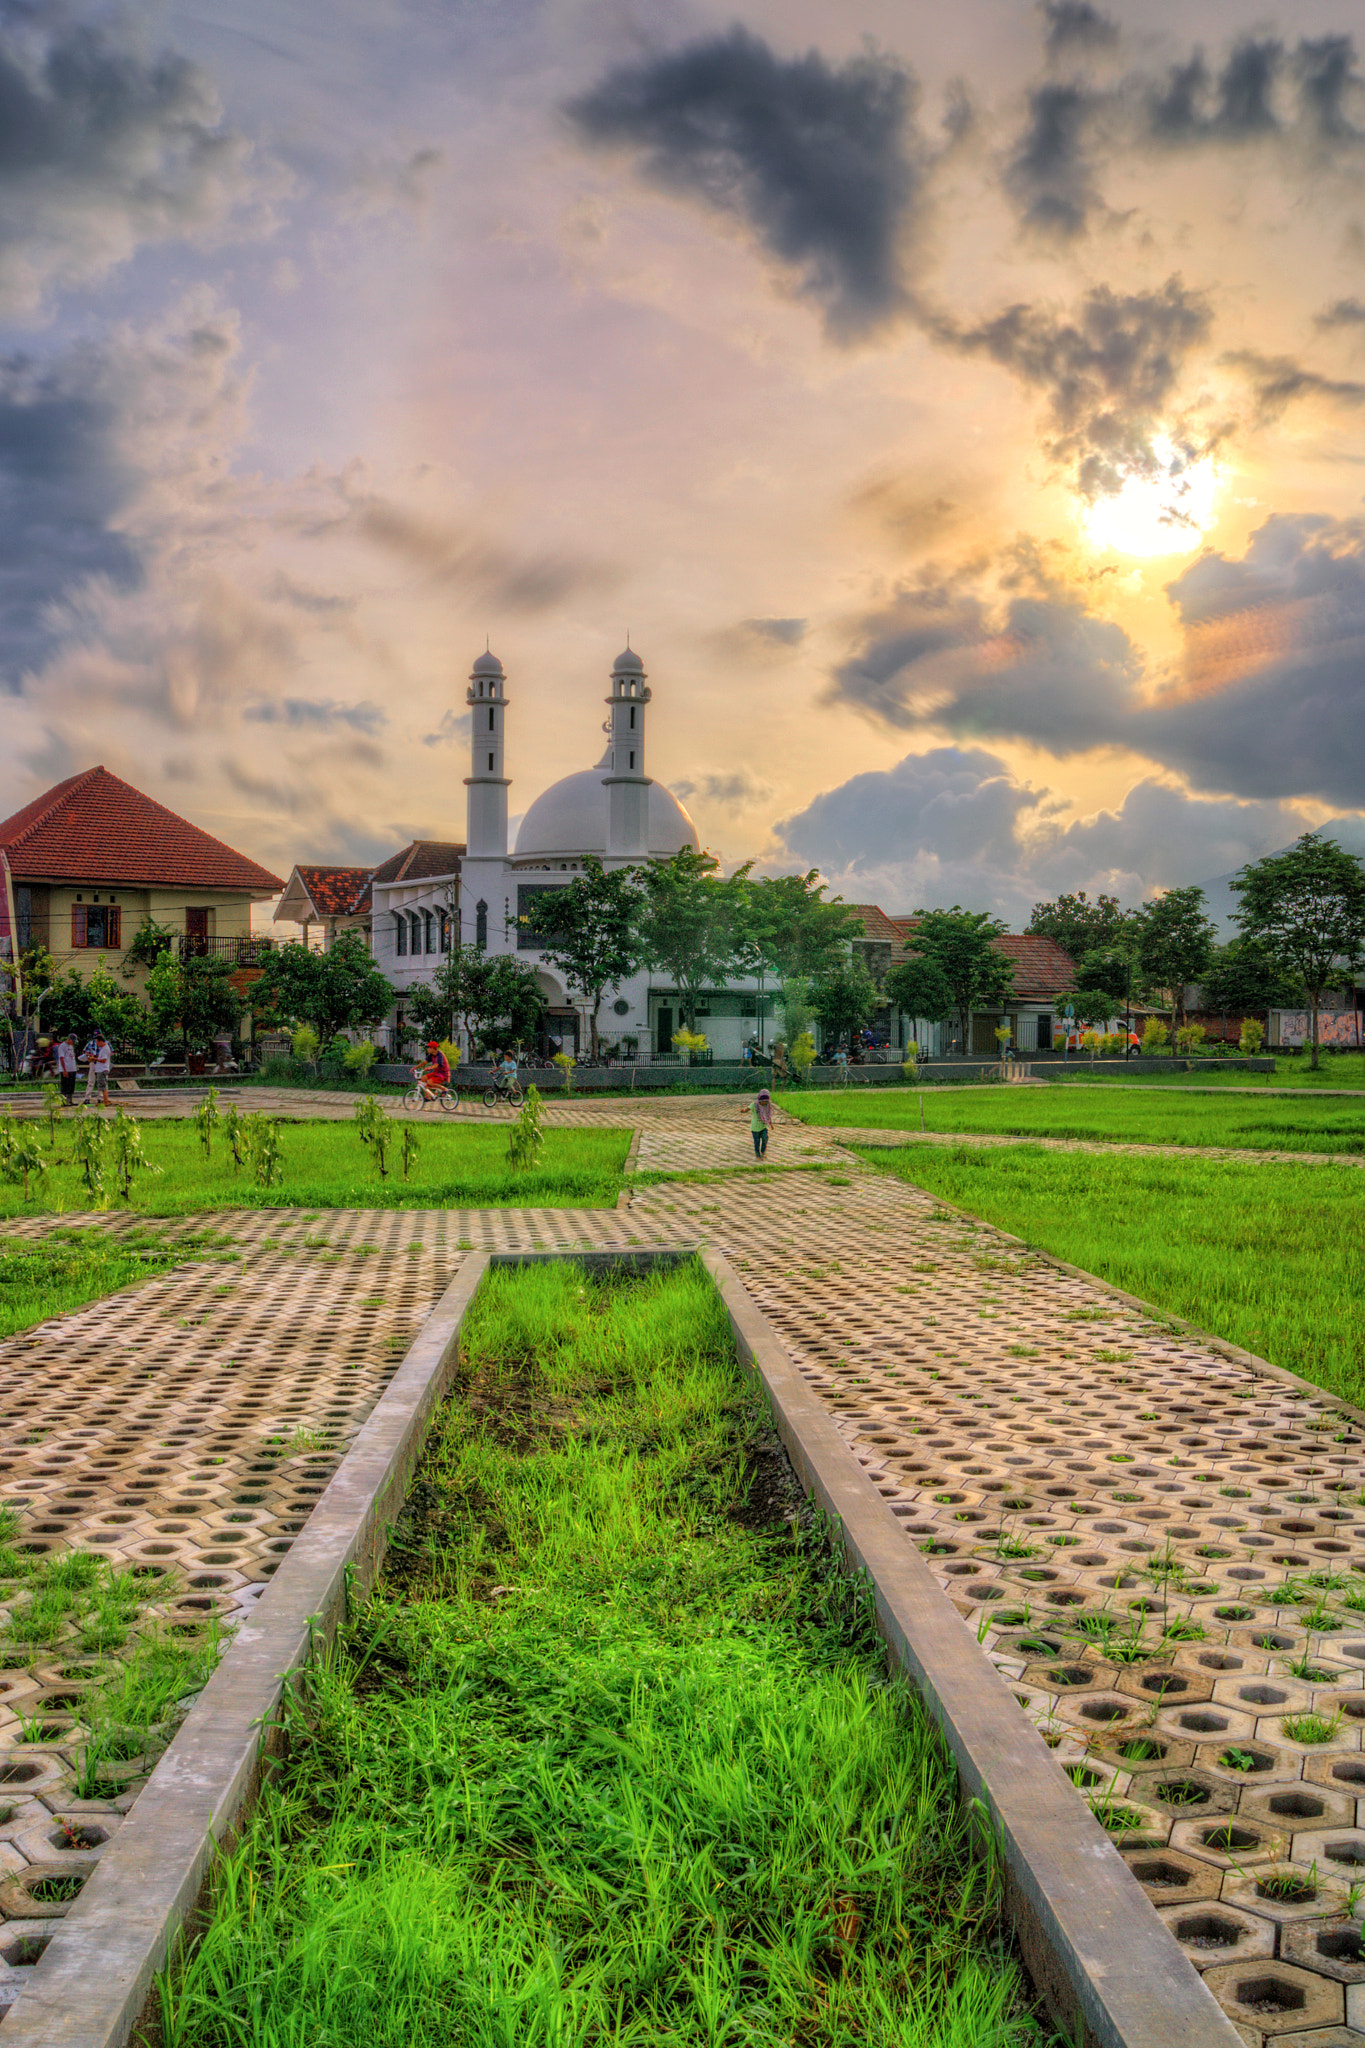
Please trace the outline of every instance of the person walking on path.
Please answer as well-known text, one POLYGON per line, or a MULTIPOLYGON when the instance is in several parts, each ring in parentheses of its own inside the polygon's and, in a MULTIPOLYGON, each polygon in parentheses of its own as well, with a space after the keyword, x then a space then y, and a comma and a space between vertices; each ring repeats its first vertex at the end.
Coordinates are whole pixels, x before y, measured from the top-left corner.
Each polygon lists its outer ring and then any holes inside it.
POLYGON ((96 1028, 91 1045, 87 1048, 88 1064, 88 1074, 85 1101, 87 1105, 93 1102, 98 1091, 102 1106, 110 1106, 109 1083, 112 1060, 112 1052, 108 1041, 100 1030, 96 1028))
POLYGON ((54 1052, 57 1076, 64 1102, 68 1107, 73 1103, 78 1074, 73 1035, 68 1033, 59 1037, 54 1052))
POLYGON ((751 1107, 750 1125, 755 1157, 760 1160, 765 1159, 773 1117, 773 1107, 770 1091, 766 1088, 759 1091, 751 1107))

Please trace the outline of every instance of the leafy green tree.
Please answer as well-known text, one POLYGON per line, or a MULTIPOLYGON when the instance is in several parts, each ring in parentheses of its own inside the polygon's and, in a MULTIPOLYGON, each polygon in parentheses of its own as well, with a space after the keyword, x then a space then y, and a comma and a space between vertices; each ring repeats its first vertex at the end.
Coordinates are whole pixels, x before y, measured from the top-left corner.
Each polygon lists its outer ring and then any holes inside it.
POLYGON ((849 944, 863 932, 862 920, 837 898, 827 902, 817 869, 801 874, 749 879, 746 873, 740 881, 734 931, 735 945, 731 968, 757 977, 760 1017, 763 1010, 766 980, 771 974, 784 988, 798 980, 809 982, 832 970, 848 954, 849 944))
POLYGON ((589 1013, 592 1058, 596 1062, 599 1050, 598 1016, 605 993, 637 971, 641 953, 637 923, 643 900, 637 871, 630 868, 607 870, 594 855, 584 859, 584 873, 562 888, 547 889, 537 897, 533 923, 544 959, 563 972, 569 990, 589 1013))
POLYGON ((237 1032, 246 1005, 231 980, 232 969, 228 961, 209 955, 182 958, 174 951, 162 951, 148 973, 147 996, 154 1040, 161 1043, 175 1031, 180 1034, 184 1051, 205 1048, 216 1038, 237 1032))
POLYGON ((1179 1031, 1185 1017, 1185 986, 1199 981, 1209 963, 1217 937, 1216 928, 1206 915, 1204 891, 1196 886, 1168 890, 1163 896, 1143 906, 1138 925, 1137 959, 1144 977, 1156 989, 1163 992, 1172 1014, 1173 1031, 1179 1031))
POLYGON ((949 1018, 954 1006, 953 990, 942 968, 935 960, 922 956, 914 956, 892 970, 886 980, 885 993, 906 1017, 937 1023, 949 1018))
POLYGON ((638 871, 643 896, 638 927, 642 962, 668 976, 677 991, 686 1027, 695 1030, 696 1005, 703 989, 726 981, 745 949, 744 892, 749 868, 740 869, 728 880, 719 879, 715 857, 685 846, 668 860, 652 861, 638 871))
POLYGON ((304 1021, 312 1026, 325 1044, 346 1028, 370 1029, 381 1022, 395 999, 391 986, 375 966, 362 934, 343 930, 326 953, 315 952, 299 941, 289 941, 265 955, 262 974, 253 991, 253 1005, 266 1019, 284 1024, 304 1021))
POLYGON ((1038 902, 1034 906, 1026 931, 1051 938, 1077 963, 1088 953, 1107 949, 1121 942, 1132 926, 1136 914, 1124 910, 1115 897, 1101 894, 1092 902, 1084 891, 1062 894, 1053 902, 1038 902))
POLYGON ((1072 998, 1078 1016, 1089 1022, 1102 1021, 1125 1010, 1133 989, 1135 961, 1131 952, 1117 945, 1099 948, 1084 954, 1076 965, 1075 988, 1072 998))
POLYGON ((970 1045, 970 1022, 973 1010, 1003 1004, 1014 986, 1014 963, 995 946, 1008 927, 985 912, 972 913, 955 904, 950 910, 919 911, 908 943, 914 947, 915 958, 936 966, 950 993, 949 1015, 955 1012, 960 1021, 964 1050, 970 1045))
POLYGON ((876 986, 860 962, 845 959, 837 962, 814 982, 811 995, 812 1005, 826 1039, 835 1043, 846 1036, 850 1037, 865 1023, 876 1007, 877 993, 876 986))
POLYGON ((1225 1017, 1265 1016, 1271 1008, 1303 999, 1303 988, 1296 976, 1284 970, 1268 947, 1259 941, 1244 936, 1216 949, 1199 980, 1204 1010, 1225 1017))
POLYGON ((1306 833, 1283 853, 1246 865, 1230 883, 1241 904, 1234 917, 1244 937, 1266 948, 1284 972, 1296 978, 1306 992, 1310 1013, 1311 1066, 1315 1071, 1320 1065, 1319 1015, 1322 993, 1353 974, 1365 957, 1365 865, 1355 856, 1319 833, 1306 833))
POLYGON ((464 1013, 471 1043, 487 1041, 495 1030, 502 1031, 510 1043, 523 1044, 534 1040, 547 1003, 536 982, 534 969, 511 955, 479 954, 482 967, 470 977, 464 1013))

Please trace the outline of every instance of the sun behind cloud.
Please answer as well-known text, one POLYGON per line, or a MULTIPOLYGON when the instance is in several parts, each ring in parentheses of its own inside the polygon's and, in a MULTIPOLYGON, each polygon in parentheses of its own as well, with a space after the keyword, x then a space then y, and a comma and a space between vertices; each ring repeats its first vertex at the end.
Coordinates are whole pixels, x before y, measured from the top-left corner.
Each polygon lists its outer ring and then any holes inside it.
POLYGON ((1130 474, 1118 492, 1093 500, 1080 511, 1080 523, 1090 547, 1138 557, 1188 554, 1198 547, 1216 516, 1216 497, 1222 477, 1212 455, 1187 462, 1169 439, 1160 436, 1153 445, 1157 465, 1153 474, 1130 474))

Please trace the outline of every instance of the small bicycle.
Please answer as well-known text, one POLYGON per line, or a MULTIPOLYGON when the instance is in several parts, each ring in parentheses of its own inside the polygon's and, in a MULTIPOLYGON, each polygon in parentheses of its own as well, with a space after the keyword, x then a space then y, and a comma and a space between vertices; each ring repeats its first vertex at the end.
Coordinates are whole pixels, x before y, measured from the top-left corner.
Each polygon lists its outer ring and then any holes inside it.
POLYGON ((428 1088, 419 1077, 414 1079, 414 1084, 402 1097, 402 1107, 412 1110, 433 1108, 446 1113, 456 1113, 460 1106, 459 1091, 452 1083, 436 1088, 428 1088))
POLYGON ((501 1100, 516 1108, 520 1107, 524 1099, 523 1090, 518 1080, 507 1082, 499 1082, 490 1085, 483 1094, 484 1106, 493 1107, 501 1100))

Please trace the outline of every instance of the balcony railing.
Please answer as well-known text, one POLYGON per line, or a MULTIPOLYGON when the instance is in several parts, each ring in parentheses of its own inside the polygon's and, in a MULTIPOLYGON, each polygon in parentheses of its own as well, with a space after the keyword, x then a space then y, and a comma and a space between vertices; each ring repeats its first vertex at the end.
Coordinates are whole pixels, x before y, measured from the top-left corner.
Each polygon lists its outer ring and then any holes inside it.
POLYGON ((250 967, 263 965, 265 956, 276 949, 277 941, 269 936, 233 936, 217 937, 194 934, 176 934, 175 941, 180 958, 208 957, 225 960, 235 967, 250 967))

